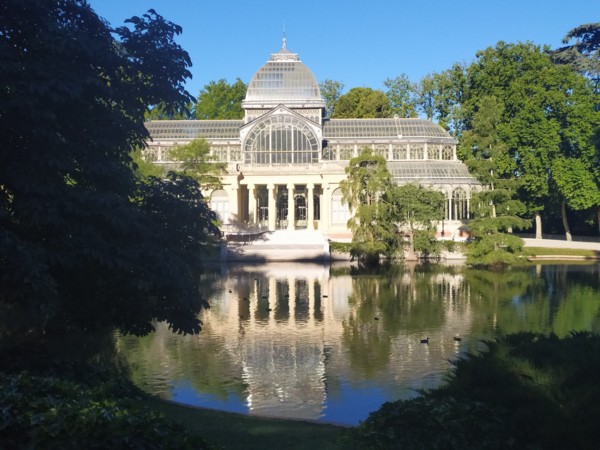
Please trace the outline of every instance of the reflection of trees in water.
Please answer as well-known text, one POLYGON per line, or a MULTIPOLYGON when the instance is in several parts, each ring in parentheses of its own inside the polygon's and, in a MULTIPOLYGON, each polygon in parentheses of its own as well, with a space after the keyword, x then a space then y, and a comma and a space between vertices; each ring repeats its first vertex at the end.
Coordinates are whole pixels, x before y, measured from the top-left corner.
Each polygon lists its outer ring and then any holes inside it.
POLYGON ((354 368, 362 371, 367 378, 385 368, 395 347, 394 341, 401 337, 404 341, 418 342, 425 330, 442 330, 446 324, 450 315, 463 315, 466 311, 467 291, 459 271, 453 270, 445 271, 438 266, 390 266, 386 272, 355 274, 352 283, 352 293, 347 300, 352 307, 349 317, 343 322, 343 343, 347 347, 350 361, 354 368))
POLYGON ((554 332, 563 335, 572 330, 587 329, 600 330, 598 267, 588 266, 580 270, 565 266, 529 267, 496 272, 455 267, 403 265, 386 267, 368 271, 346 270, 330 274, 326 271, 308 275, 302 266, 289 272, 233 268, 228 274, 205 276, 213 307, 202 314, 206 319, 201 336, 176 336, 161 324, 154 335, 143 338, 119 338, 118 347, 128 356, 135 381, 142 386, 162 383, 164 394, 168 383, 186 380, 198 391, 223 398, 236 394, 242 402, 251 391, 257 409, 271 407, 270 386, 278 387, 278 395, 319 412, 321 396, 333 397, 347 395, 342 387, 349 382, 371 380, 389 390, 421 387, 422 378, 441 375, 447 360, 468 349, 475 350, 480 339, 515 331, 554 332), (432 338, 429 345, 420 344, 419 340, 428 335, 432 338), (464 337, 461 343, 452 341, 455 333, 464 337))
MULTIPOLYGON (((117 348, 128 360, 133 381, 140 386, 154 392, 159 392, 167 398, 169 394, 169 386, 183 379, 199 391, 225 399, 232 392, 242 392, 244 388, 241 378, 241 369, 237 366, 237 362, 229 358, 223 342, 213 338, 214 334, 209 331, 210 323, 203 323, 203 331, 198 335, 189 335, 185 336, 173 333, 165 323, 155 323, 155 332, 144 337, 120 336, 117 342, 117 348), (223 380, 224 374, 241 381, 224 385, 223 380)), ((202 296, 211 302, 211 308, 220 308, 216 300, 225 289, 228 279, 217 271, 202 273, 202 296)), ((245 305, 240 301, 240 307, 245 305)))
POLYGON ((489 337, 491 329, 497 334, 525 331, 533 331, 547 333, 553 332, 563 336, 574 330, 587 330, 598 329, 600 309, 598 267, 584 266, 579 271, 576 266, 557 265, 511 269, 500 272, 477 270, 464 271, 472 294, 472 307, 479 318, 473 322, 473 333, 489 337))
POLYGON ((234 360, 230 359, 223 343, 216 339, 211 338, 212 334, 207 330, 199 335, 191 335, 183 336, 172 333, 164 323, 158 323, 154 333, 144 337, 124 336, 119 338, 117 346, 120 352, 125 355, 129 363, 132 379, 137 385, 152 392, 159 392, 161 396, 169 397, 169 386, 183 380, 190 383, 194 388, 201 392, 214 395, 219 398, 225 398, 232 393, 241 393, 244 389, 242 381, 241 369, 234 360), (223 384, 224 377, 240 381, 223 384))
POLYGON ((471 336, 471 341, 490 338, 494 335, 522 331, 553 332, 563 336, 574 330, 600 330, 600 308, 598 268, 587 266, 580 270, 575 267, 562 265, 541 267, 514 268, 502 271, 493 271, 462 268, 449 269, 439 266, 398 266, 365 271, 353 270, 352 293, 347 300, 352 310, 343 323, 343 343, 348 352, 350 363, 367 377, 371 377, 389 364, 395 339, 420 339, 424 332, 435 333, 447 328, 449 319, 463 321, 465 332, 471 336))

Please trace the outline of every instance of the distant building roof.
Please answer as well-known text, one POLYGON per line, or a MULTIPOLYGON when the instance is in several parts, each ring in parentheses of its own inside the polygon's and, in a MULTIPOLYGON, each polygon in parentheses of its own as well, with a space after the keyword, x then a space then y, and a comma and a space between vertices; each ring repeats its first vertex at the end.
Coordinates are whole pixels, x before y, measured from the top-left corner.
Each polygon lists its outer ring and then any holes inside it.
POLYGON ((428 120, 416 118, 381 118, 379 119, 331 119, 324 122, 323 130, 323 134, 326 139, 345 138, 387 138, 396 139, 416 137, 435 138, 445 138, 452 139, 448 132, 438 125, 428 120))
POLYGON ((281 103, 289 106, 299 105, 325 108, 325 103, 321 96, 319 85, 316 78, 307 66, 302 63, 297 54, 289 51, 286 46, 284 37, 282 48, 277 52, 272 54, 266 64, 261 67, 253 77, 248 86, 246 97, 243 103, 243 108, 263 108, 274 107, 281 103))
POLYGON ((215 139, 240 139, 240 128, 243 124, 243 120, 159 120, 148 122, 145 124, 151 135, 152 139, 159 140, 191 140, 196 138, 215 139))

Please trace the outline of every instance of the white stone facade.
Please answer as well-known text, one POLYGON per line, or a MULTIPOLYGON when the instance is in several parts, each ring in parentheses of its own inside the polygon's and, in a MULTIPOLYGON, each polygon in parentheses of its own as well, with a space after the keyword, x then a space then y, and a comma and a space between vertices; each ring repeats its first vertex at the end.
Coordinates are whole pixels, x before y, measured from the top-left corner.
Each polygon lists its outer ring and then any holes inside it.
POLYGON ((153 121, 146 124, 153 138, 145 153, 147 158, 159 164, 175 163, 169 159, 169 148, 187 143, 196 137, 208 140, 214 159, 227 163, 227 174, 222 176, 223 189, 207 193, 213 209, 217 212, 226 233, 234 234, 248 230, 318 230, 326 237, 334 240, 351 238, 346 225, 350 213, 341 198, 340 182, 346 178, 345 168, 349 160, 367 147, 387 159, 390 171, 398 183, 416 182, 432 186, 444 193, 447 199, 446 218, 439 226, 439 235, 445 237, 460 237, 461 227, 468 218, 470 196, 481 187, 456 156, 456 140, 437 124, 417 118, 359 119, 330 119, 325 116, 325 107, 316 78, 295 54, 286 49, 285 45, 252 77, 243 105, 246 117, 241 120, 201 121, 197 120, 153 121))

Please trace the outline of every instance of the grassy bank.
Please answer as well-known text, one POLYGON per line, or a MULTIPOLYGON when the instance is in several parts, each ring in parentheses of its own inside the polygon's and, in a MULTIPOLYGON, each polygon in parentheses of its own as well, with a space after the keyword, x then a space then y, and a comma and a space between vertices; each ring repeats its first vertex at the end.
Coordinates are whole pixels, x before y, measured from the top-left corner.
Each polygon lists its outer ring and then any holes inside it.
POLYGON ((543 256, 550 255, 573 256, 592 257, 596 257, 600 256, 600 252, 592 250, 582 249, 560 248, 531 247, 526 247, 525 252, 527 256, 543 256))
POLYGON ((338 445, 338 439, 344 428, 331 425, 300 421, 272 419, 191 407, 153 398, 141 400, 143 405, 151 410, 158 412, 184 427, 189 433, 201 436, 209 442, 224 450, 261 450, 265 449, 308 450, 331 450, 343 448, 338 445))

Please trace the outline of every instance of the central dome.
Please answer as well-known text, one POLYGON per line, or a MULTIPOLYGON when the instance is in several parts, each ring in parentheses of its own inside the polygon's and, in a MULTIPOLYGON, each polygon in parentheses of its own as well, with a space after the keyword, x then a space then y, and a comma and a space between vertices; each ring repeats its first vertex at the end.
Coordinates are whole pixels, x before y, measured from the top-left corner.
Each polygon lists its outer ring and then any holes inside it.
POLYGON ((283 46, 279 51, 272 54, 266 64, 257 71, 250 82, 243 105, 246 108, 261 108, 274 107, 281 104, 291 107, 313 107, 323 108, 325 104, 322 98, 317 80, 313 74, 300 60, 298 54, 287 51, 284 37, 283 46))

